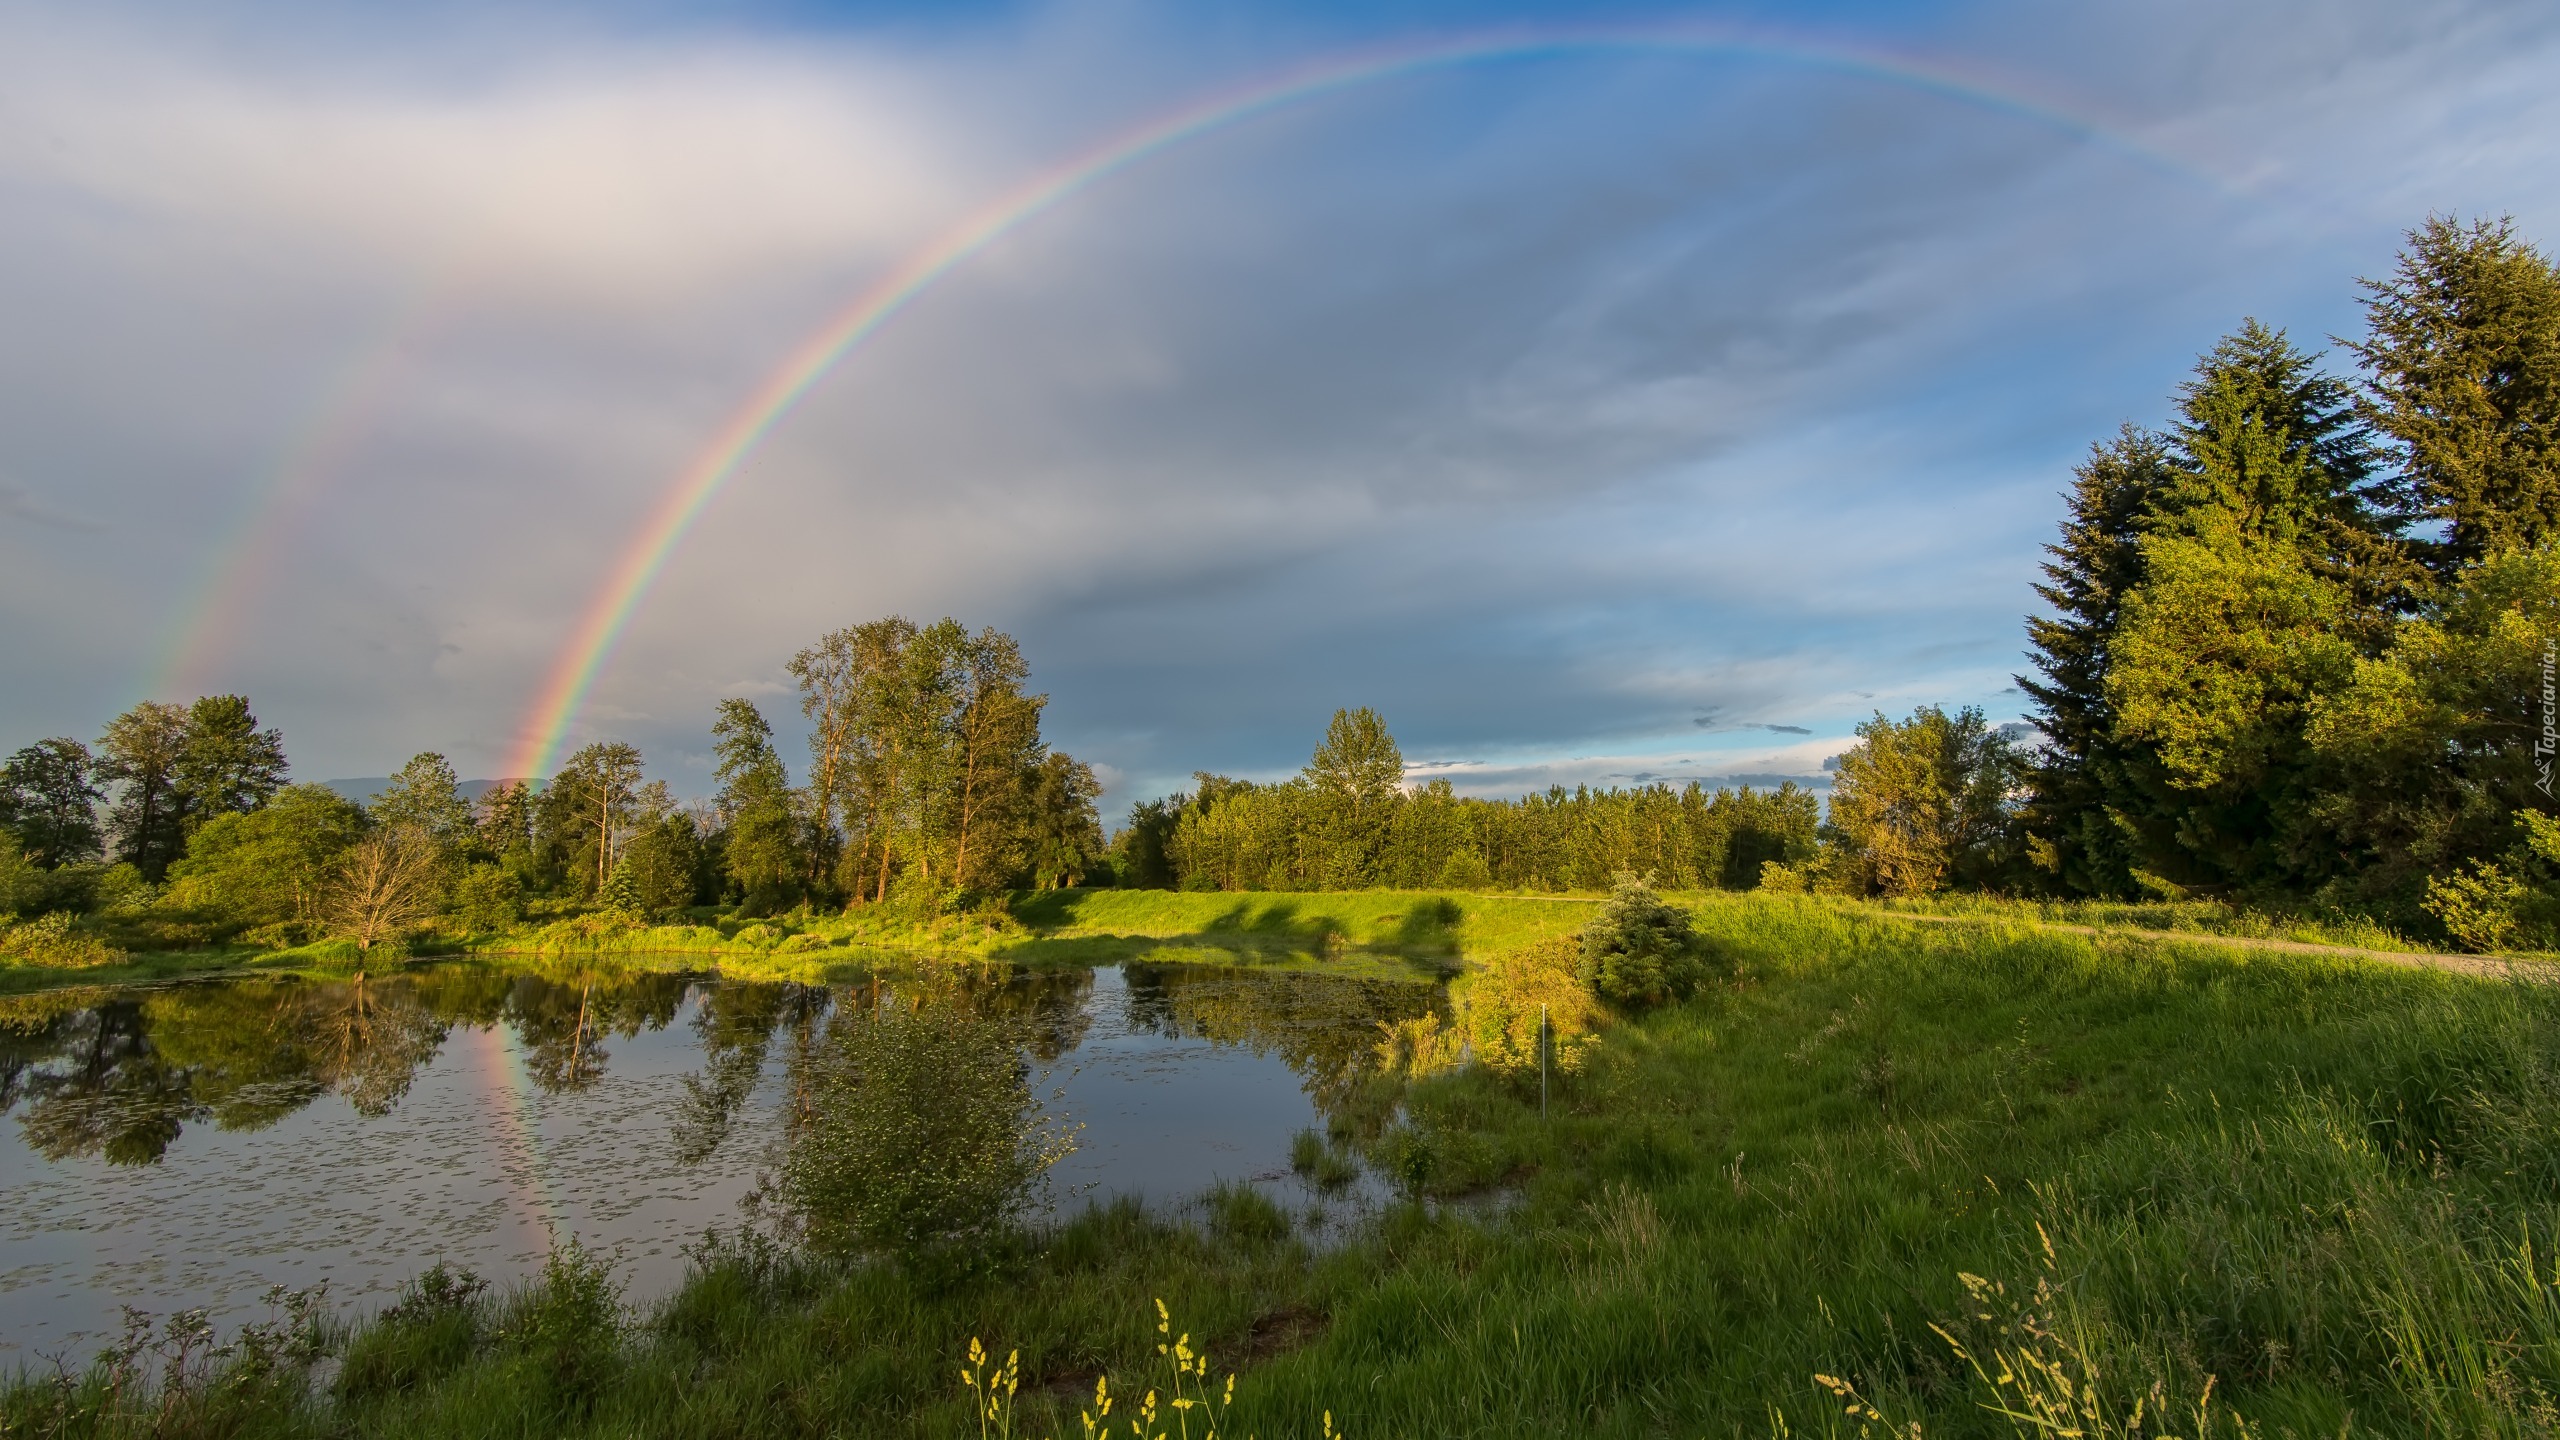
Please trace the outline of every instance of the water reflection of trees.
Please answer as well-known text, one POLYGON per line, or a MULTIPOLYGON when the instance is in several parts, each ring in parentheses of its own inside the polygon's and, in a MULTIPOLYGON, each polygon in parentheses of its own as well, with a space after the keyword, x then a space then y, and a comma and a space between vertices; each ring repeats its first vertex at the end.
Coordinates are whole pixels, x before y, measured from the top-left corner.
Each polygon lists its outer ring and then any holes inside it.
POLYGON ((28 1147, 51 1161, 98 1156, 118 1165, 155 1163, 188 1125, 211 1123, 225 1130, 261 1130, 328 1094, 341 1095, 359 1113, 374 1118, 394 1111, 455 1026, 510 1025, 519 1033, 532 1082, 553 1093, 587 1088, 601 1078, 610 1059, 605 1040, 669 1025, 698 984, 705 991, 706 1059, 733 1112, 761 1070, 764 1039, 806 986, 708 985, 682 975, 511 975, 470 966, 448 966, 340 981, 282 977, 127 990, 88 989, 0 999, 0 1114, 15 1113, 28 1147))
POLYGON ((829 1007, 828 991, 815 987, 796 985, 725 985, 707 988, 692 1023, 703 1047, 704 1069, 683 1079, 686 1093, 677 1113, 673 1136, 677 1160, 685 1165, 701 1164, 720 1147, 762 1077, 772 1037, 786 1027, 805 1038, 829 1007))
MULTIPOLYGON (((695 1000, 690 1024, 701 1045, 702 1067, 684 1079, 671 1139, 678 1160, 697 1164, 719 1150, 761 1082, 778 1036, 804 1061, 835 1010, 868 1012, 886 1004, 965 1012, 988 1022, 1041 1065, 1053 1064, 1085 1041, 1094 979, 1089 970, 953 969, 887 977, 838 990, 599 970, 529 974, 452 964, 345 980, 273 977, 147 988, 71 990, 0 999, 0 1114, 14 1114, 28 1147, 51 1161, 100 1156, 112 1164, 153 1164, 189 1125, 259 1130, 331 1094, 369 1118, 392 1113, 456 1027, 512 1027, 532 1083, 550 1094, 586 1091, 606 1075, 615 1041, 668 1026, 695 1000)), ((1372 1068, 1378 1023, 1418 1017, 1443 1003, 1436 987, 1292 972, 1131 965, 1125 971, 1130 1028, 1246 1046, 1284 1059, 1320 1106, 1333 1110, 1372 1068)))
POLYGON ((1131 1030, 1236 1045, 1279 1057, 1296 1075, 1319 1108, 1330 1113, 1343 1106, 1378 1067, 1376 1048, 1381 1025, 1446 1012, 1446 994, 1437 985, 1281 970, 1130 964, 1122 967, 1127 997, 1126 1023, 1131 1030))

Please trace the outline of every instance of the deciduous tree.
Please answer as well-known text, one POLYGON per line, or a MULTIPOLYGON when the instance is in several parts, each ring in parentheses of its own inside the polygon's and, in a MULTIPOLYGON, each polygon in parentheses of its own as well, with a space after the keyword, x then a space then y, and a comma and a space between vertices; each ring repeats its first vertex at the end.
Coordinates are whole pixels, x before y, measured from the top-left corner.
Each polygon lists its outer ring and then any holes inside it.
POLYGON ((172 773, 173 786, 182 806, 185 826, 191 831, 219 814, 248 812, 259 808, 286 783, 288 771, 280 730, 260 727, 244 695, 201 696, 188 708, 185 732, 172 773))
POLYGON ((1979 886, 1996 880, 2015 857, 2015 804, 2022 770, 2014 753, 1973 706, 1952 714, 1926 705, 1899 723, 1879 713, 1856 728, 1861 742, 1842 755, 1835 777, 1826 832, 1834 850, 1834 874, 1858 893, 1904 896, 1929 894, 1953 880, 1979 886))
POLYGON ((101 839, 96 806, 104 796, 92 779, 96 765, 87 747, 75 739, 56 737, 20 749, 0 769, 0 825, 15 836, 16 846, 45 870, 95 858, 100 853, 101 839))
POLYGON ((146 880, 156 883, 184 850, 183 803, 177 784, 177 770, 189 731, 187 710, 172 703, 145 701, 111 721, 99 742, 95 778, 112 788, 107 827, 113 858, 134 865, 146 880))

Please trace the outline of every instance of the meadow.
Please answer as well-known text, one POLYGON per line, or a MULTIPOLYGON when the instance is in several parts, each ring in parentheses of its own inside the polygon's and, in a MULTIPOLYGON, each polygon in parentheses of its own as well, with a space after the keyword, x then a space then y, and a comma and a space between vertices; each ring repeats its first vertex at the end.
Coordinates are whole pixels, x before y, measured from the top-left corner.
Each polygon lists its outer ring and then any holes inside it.
MULTIPOLYGON (((2246 950, 2127 930, 2094 937, 1999 921, 1944 927, 1806 897, 1708 896, 1697 921, 1730 976, 1698 996, 1611 1027, 1581 1073, 1556 1079, 1543 1117, 1536 1086, 1472 1068, 1414 1078, 1323 1147, 1360 1153, 1406 1196, 1350 1245, 1311 1249, 1293 1216, 1246 1190, 1210 1196, 1183 1214, 1093 1210, 935 1266, 821 1260, 734 1234, 699 1249, 692 1279, 647 1313, 625 1313, 599 1260, 564 1249, 541 1284, 507 1297, 429 1276, 397 1307, 353 1328, 283 1323, 222 1355, 159 1332, 87 1375, 27 1376, 0 1404, 9 1435, 972 1435, 986 1416, 957 1377, 971 1338, 1019 1359, 1012 1434, 1079 1435, 1099 1378, 1121 1395, 1112 1434, 1159 1364, 1156 1299, 1220 1375, 1242 1371, 1221 1433, 1447 1436, 1726 1434, 2024 1434, 2060 1385, 2084 1434, 2543 1434, 2560 1416, 2560 992, 2338 958, 2246 950)), ((1275 963, 1356 963, 1392 955, 1421 896, 1253 897, 1229 926, 1181 928, 1217 895, 1070 899, 1079 923, 1021 943, 1265 941, 1275 963), (1321 919, 1352 941, 1301 946, 1321 919)), ((1434 954, 1573 927, 1577 907, 1525 900, 1476 915, 1464 899, 1434 954)))

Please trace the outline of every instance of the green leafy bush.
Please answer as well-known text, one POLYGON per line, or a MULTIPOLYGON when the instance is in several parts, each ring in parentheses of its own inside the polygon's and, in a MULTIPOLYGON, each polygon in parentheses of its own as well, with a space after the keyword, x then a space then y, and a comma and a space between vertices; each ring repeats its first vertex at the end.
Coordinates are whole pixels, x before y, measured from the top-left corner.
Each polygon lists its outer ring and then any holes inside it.
POLYGON ((0 925, 0 965, 10 963, 51 968, 88 968, 116 963, 127 958, 125 954, 92 935, 74 930, 71 916, 58 912, 27 921, 0 925))
POLYGON ((359 1400, 407 1391, 455 1372, 472 1358, 485 1326, 484 1281, 470 1271, 437 1262, 405 1285, 399 1300, 354 1336, 347 1349, 334 1389, 342 1399, 359 1400))
POLYGON ((560 1413, 580 1413, 595 1400, 619 1362, 622 1315, 619 1288, 608 1261, 572 1239, 551 1249, 539 1278, 509 1301, 496 1338, 523 1359, 530 1373, 527 1378, 542 1390, 560 1413))
POLYGON ((1029 1205, 1033 1187, 1048 1168, 1072 1149, 1072 1137, 1044 1121, 1018 1038, 1009 1027, 972 1014, 955 1002, 903 1002, 894 996, 875 1008, 840 1013, 799 1077, 809 1098, 780 1171, 780 1198, 810 1246, 821 1253, 872 1251, 910 1259, 952 1260, 1002 1235, 1029 1205))

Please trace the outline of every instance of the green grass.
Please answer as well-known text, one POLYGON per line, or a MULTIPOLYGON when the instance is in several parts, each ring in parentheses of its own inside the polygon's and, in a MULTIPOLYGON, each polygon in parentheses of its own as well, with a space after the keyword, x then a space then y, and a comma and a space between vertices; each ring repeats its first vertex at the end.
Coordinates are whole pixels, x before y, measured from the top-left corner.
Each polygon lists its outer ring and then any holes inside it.
MULTIPOLYGON (((1734 895, 1701 906, 1699 928, 1737 964, 1735 982, 1615 1029, 1541 1122, 1535 1092, 1468 1071, 1419 1083, 1369 1154, 1418 1196, 1346 1248, 1313 1252, 1250 1193, 1217 1196, 1181 1225, 1119 1206, 959 1274, 837 1267, 735 1244, 711 1255, 677 1296, 571 1350, 524 1332, 542 1297, 476 1301, 468 1324, 425 1306, 353 1343, 394 1385, 296 1403, 278 1389, 202 1387, 206 1418, 157 1433, 317 1435, 975 1435, 955 1374, 970 1336, 1021 1355, 1020 1433, 1070 1435, 1100 1373, 1122 1391, 1153 1361, 1155 1296, 1224 1368, 1243 1368, 1231 1433, 1313 1437, 1326 1410, 1349 1436, 1733 1435, 1857 1433, 1819 1372, 1938 1437, 2011 1434, 1934 1324, 1976 1347, 2025 1343, 2083 1373, 2119 1421, 2138 1395, 2189 1404, 2206 1386, 2272 1436, 2549 1434, 2560 1377, 2560 990, 2157 937, 1924 925, 1816 900, 1734 895), (1978 1318, 2017 1304, 2054 1340, 1978 1318), (1986 1307, 1967 1291, 1965 1272, 2006 1288, 1986 1307)), ((45 1433, 56 1392, 39 1384, 0 1399, 5 1433, 45 1433)), ((1183 924, 1188 898, 1146 916, 1133 896, 1109 933, 1183 924)), ((64 1434, 144 1434, 159 1408, 65 1427, 64 1434)), ((1374 935, 1394 896, 1333 913, 1374 935)))
POLYGON ((2405 953, 2422 953, 2442 948, 2412 940, 2372 920, 2348 915, 2325 916, 2264 911, 2211 900, 2129 902, 2016 900, 1975 895, 1948 894, 1916 899, 1879 902, 1885 910, 1944 916, 1974 916, 2221 937, 2276 940, 2405 953))
MULTIPOLYGON (((680 924, 598 925, 594 917, 576 916, 492 934, 428 937, 415 947, 419 955, 469 954, 496 959, 611 958, 636 968, 714 968, 741 978, 836 981, 915 957, 960 957, 1032 964, 1183 963, 1307 965, 1383 974, 1441 971, 1578 927, 1601 897, 1383 891, 1299 893, 1069 890, 1013 893, 996 911, 921 920, 893 911, 869 909, 749 919, 702 907, 680 924)), ((1810 901, 1845 914, 1901 913, 2029 924, 2045 922, 2207 937, 2276 939, 2399 952, 2423 952, 2427 947, 2364 920, 2268 914, 2205 900, 2135 904, 2035 901, 1948 895, 1884 903, 1828 897, 1810 901)), ((67 984, 123 983, 246 969, 340 972, 366 963, 340 942, 283 951, 232 945, 134 955, 111 967, 55 968, 0 959, 0 994, 67 984)), ((1753 902, 1755 897, 1711 891, 1674 897, 1695 907, 1753 902)))

